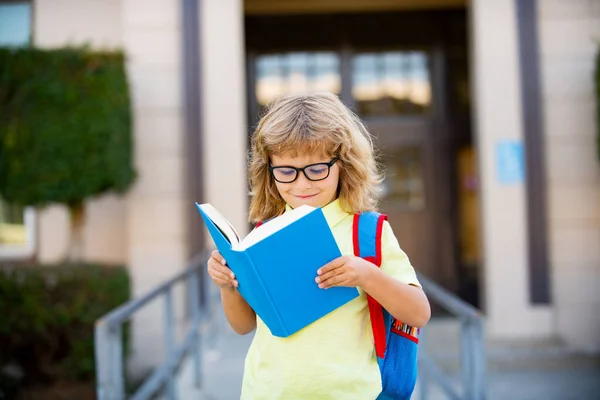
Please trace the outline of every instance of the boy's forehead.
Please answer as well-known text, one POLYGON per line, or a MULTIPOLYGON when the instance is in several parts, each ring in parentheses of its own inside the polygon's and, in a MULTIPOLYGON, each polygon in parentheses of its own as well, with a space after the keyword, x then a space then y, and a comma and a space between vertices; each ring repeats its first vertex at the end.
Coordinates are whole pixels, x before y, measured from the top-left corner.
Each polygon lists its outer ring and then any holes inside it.
POLYGON ((271 159, 275 158, 280 161, 291 162, 302 162, 306 163, 328 161, 332 157, 329 153, 325 151, 313 152, 308 149, 299 149, 276 154, 272 154, 271 159))
POLYGON ((322 157, 329 157, 331 154, 331 152, 324 148, 315 148, 306 146, 308 147, 303 147, 292 149, 287 149, 281 152, 272 152, 272 155, 279 157, 286 158, 300 158, 309 156, 322 157))

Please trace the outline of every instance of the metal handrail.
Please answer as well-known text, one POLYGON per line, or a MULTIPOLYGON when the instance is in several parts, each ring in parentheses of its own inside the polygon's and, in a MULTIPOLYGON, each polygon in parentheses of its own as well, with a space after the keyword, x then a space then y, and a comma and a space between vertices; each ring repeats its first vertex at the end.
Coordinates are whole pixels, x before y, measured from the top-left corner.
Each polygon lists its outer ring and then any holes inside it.
POLYGON ((205 264, 208 257, 206 252, 201 252, 192 259, 185 270, 157 287, 140 298, 134 299, 115 309, 95 322, 96 390, 98 400, 122 400, 126 398, 124 376, 122 337, 123 324, 129 320, 137 311, 152 301, 164 295, 165 303, 165 318, 164 322, 166 355, 165 361, 153 371, 130 398, 136 400, 144 400, 150 398, 165 388, 165 397, 170 400, 175 400, 175 375, 185 355, 192 354, 195 384, 198 389, 201 384, 200 313, 199 272, 205 264), (188 306, 191 313, 191 323, 187 334, 182 343, 177 346, 175 342, 175 326, 173 304, 173 287, 181 281, 187 281, 188 287, 188 306))
POLYGON ((460 360, 461 370, 462 392, 457 391, 449 378, 426 351, 425 346, 420 345, 419 360, 422 371, 419 380, 422 400, 427 400, 429 396, 429 385, 431 380, 435 381, 450 399, 459 400, 485 400, 485 379, 486 373, 485 350, 482 315, 476 308, 462 300, 450 292, 422 275, 418 275, 419 280, 429 300, 441 306, 459 319, 461 326, 461 336, 460 345, 461 356, 460 360))
MULTIPOLYGON (((165 389, 165 397, 170 400, 175 400, 175 377, 180 364, 186 355, 192 354, 195 384, 198 389, 201 384, 200 314, 199 273, 205 265, 208 255, 205 251, 194 257, 189 263, 187 269, 157 287, 142 297, 130 301, 108 313, 95 323, 95 340, 97 395, 98 400, 122 400, 126 399, 124 379, 122 336, 123 324, 144 306, 163 295, 165 300, 165 341, 167 357, 163 363, 157 367, 130 398, 134 400, 146 400, 165 389), (173 304, 173 287, 184 279, 189 284, 188 297, 191 322, 187 335, 179 346, 174 343, 175 331, 173 304)), ((461 400, 485 400, 485 357, 482 315, 478 310, 458 297, 427 278, 419 274, 419 280, 430 301, 437 303, 459 319, 461 326, 461 369, 462 391, 457 391, 451 379, 443 371, 426 351, 423 339, 419 356, 421 371, 419 380, 421 400, 429 399, 429 386, 432 381, 437 384, 450 399, 461 400)))

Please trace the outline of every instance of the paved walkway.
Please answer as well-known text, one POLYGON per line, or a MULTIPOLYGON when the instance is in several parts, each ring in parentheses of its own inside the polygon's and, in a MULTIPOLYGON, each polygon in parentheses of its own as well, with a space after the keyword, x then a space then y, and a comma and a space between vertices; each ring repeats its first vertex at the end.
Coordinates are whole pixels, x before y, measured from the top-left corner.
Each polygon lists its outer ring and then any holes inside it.
MULTIPOLYGON (((600 398, 600 357, 580 354, 572 354, 556 343, 522 342, 517 343, 488 343, 488 377, 487 388, 488 400, 592 400, 600 398)), ((191 363, 185 363, 181 373, 178 388, 180 399, 231 400, 239 399, 245 355, 253 335, 241 336, 237 335, 224 325, 210 338, 205 338, 203 345, 203 388, 200 392, 193 387, 191 363)), ((432 353, 448 373, 456 373, 458 369, 458 337, 455 323, 442 320, 433 320, 428 327, 428 337, 432 353)), ((430 390, 429 400, 446 399, 437 387, 430 390)), ((412 399, 420 399, 418 386, 412 399)), ((457 377, 454 382, 459 386, 459 381, 457 377)))

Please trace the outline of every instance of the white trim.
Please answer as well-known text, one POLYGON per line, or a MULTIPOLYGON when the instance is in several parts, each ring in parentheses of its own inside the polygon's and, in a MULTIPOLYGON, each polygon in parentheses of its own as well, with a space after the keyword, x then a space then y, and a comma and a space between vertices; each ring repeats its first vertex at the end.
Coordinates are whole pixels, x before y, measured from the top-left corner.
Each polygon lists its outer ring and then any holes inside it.
POLYGON ((24 259, 32 257, 35 253, 35 250, 37 246, 37 234, 36 213, 35 209, 31 207, 27 207, 24 211, 24 222, 26 234, 26 243, 23 245, 4 245, 0 244, 0 260, 7 259, 24 259))

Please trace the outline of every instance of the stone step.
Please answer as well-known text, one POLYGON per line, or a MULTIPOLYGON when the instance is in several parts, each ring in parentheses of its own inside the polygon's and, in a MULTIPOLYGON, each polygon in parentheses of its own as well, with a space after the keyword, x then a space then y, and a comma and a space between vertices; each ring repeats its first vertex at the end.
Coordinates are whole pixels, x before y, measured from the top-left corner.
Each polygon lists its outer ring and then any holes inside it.
MULTIPOLYGON (((485 347, 488 373, 508 371, 531 370, 553 370, 596 369, 600 368, 600 354, 592 354, 574 351, 557 338, 529 338, 525 339, 499 340, 486 338, 485 347)), ((450 373, 456 373, 460 365, 460 324, 455 318, 433 318, 422 333, 421 352, 426 352, 437 361, 444 370, 450 373)))

